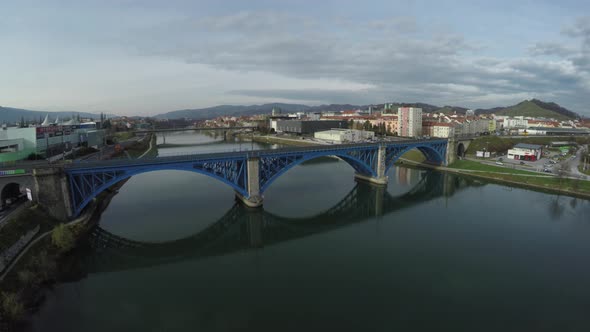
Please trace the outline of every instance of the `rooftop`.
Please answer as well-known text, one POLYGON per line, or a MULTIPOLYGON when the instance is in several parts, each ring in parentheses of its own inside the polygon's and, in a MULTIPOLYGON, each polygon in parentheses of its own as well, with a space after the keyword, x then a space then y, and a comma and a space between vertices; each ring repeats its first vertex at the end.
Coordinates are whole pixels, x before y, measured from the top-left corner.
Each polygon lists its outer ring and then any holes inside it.
POLYGON ((542 147, 542 145, 531 144, 523 143, 519 143, 515 145, 514 148, 531 149, 541 149, 542 147))

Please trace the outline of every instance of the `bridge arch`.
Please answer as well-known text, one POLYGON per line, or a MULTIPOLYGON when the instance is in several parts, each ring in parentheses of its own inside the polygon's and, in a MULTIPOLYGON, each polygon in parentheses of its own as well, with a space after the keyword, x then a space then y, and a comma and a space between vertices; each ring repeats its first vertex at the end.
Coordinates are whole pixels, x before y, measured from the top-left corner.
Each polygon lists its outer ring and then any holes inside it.
POLYGON ((260 160, 262 165, 260 182, 261 182, 260 192, 262 193, 277 179, 292 168, 305 162, 311 160, 324 157, 337 157, 345 162, 353 168, 358 173, 370 176, 374 176, 377 174, 371 164, 376 162, 376 155, 372 156, 366 155, 364 159, 362 156, 354 156, 343 152, 341 153, 336 153, 334 151, 324 154, 304 154, 295 156, 289 160, 285 158, 272 158, 264 157, 260 160), (367 163, 367 159, 374 160, 367 163))
POLYGON ((406 153, 412 149, 416 149, 422 153, 426 157, 426 161, 430 163, 437 164, 444 164, 447 146, 446 140, 442 142, 431 144, 424 144, 420 143, 399 147, 388 147, 386 154, 386 164, 385 173, 394 165, 396 161, 406 153))
POLYGON ((90 171, 78 170, 74 171, 69 174, 70 188, 70 193, 73 205, 73 216, 77 216, 95 197, 115 184, 136 175, 150 172, 171 170, 192 172, 205 175, 220 181, 228 185, 241 194, 247 195, 245 184, 246 182, 246 174, 245 165, 241 165, 241 179, 234 179, 235 181, 227 178, 222 175, 204 168, 198 168, 196 165, 192 164, 180 164, 162 165, 158 167, 149 167, 145 166, 126 169, 116 169, 109 172, 108 170, 96 170, 90 171))

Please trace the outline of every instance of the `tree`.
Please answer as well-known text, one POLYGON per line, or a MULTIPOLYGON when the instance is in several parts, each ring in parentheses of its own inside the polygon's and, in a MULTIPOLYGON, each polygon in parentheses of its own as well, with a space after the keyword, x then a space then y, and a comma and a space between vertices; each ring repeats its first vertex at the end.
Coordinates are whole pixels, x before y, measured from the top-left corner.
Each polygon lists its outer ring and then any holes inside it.
POLYGON ((27 288, 36 284, 36 277, 34 273, 27 269, 18 272, 18 280, 27 288))
POLYGON ((1 310, 4 314, 9 320, 16 321, 22 319, 25 313, 24 306, 18 294, 5 292, 1 294, 0 299, 0 306, 1 310))
POLYGON ((567 177, 568 173, 570 169, 570 166, 568 162, 562 162, 564 163, 559 163, 556 168, 557 174, 559 180, 560 188, 561 190, 564 181, 567 177))
POLYGON ((62 223, 57 226, 53 229, 51 237, 52 241, 52 244, 60 250, 64 252, 69 250, 75 246, 75 240, 74 235, 70 228, 66 225, 62 223))
POLYGON ((38 277, 41 281, 50 279, 56 271, 57 267, 55 261, 50 258, 45 250, 42 250, 36 255, 32 257, 27 267, 32 271, 36 271, 38 277))

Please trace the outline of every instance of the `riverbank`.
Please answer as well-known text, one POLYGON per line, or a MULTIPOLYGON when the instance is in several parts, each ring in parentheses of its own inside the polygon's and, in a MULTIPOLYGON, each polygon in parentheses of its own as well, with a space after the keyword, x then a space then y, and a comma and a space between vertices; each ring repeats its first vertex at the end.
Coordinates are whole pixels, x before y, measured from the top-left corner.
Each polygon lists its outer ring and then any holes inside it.
MULTIPOLYGON (((2 267, 0 278, 0 331, 13 329, 17 329, 27 315, 35 311, 43 300, 45 291, 62 278, 69 269, 61 263, 76 251, 77 246, 85 237, 98 221, 102 213, 107 207, 120 188, 128 179, 125 179, 112 186, 92 201, 80 217, 67 223, 62 223, 47 216, 42 207, 37 205, 30 207, 22 213, 13 218, 17 218, 7 225, 3 231, 1 239, 13 239, 16 235, 21 237, 15 243, 18 249, 2 267)), ((157 156, 155 135, 152 135, 136 143, 131 150, 141 158, 148 156, 157 156)), ((1 247, 12 253, 14 245, 1 247)), ((13 243, 7 240, 2 242, 13 243)))
MULTIPOLYGON (((127 180, 123 180, 105 191, 93 201, 80 217, 66 224, 59 224, 51 229, 38 234, 19 254, 11 263, 0 277, 0 331, 9 330, 19 330, 28 315, 35 312, 44 299, 45 293, 67 273, 68 269, 62 264, 67 257, 72 254, 98 221, 102 213, 108 206, 118 190, 127 180)), ((35 209, 42 209, 38 205, 35 209)))
POLYGON ((494 183, 530 189, 548 193, 561 194, 586 199, 590 199, 590 181, 575 179, 546 176, 533 173, 529 174, 505 172, 496 172, 477 170, 471 170, 425 164, 402 158, 400 158, 404 163, 419 167, 432 169, 440 171, 464 175, 470 177, 484 179, 494 183))

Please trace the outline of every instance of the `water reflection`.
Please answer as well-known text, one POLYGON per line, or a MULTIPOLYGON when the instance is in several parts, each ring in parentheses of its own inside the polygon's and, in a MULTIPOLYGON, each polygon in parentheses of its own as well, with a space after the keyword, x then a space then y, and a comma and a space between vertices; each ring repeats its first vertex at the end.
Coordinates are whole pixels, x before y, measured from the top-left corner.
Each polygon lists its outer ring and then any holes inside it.
POLYGON ((404 178, 413 174, 419 178, 416 185, 409 191, 399 196, 393 196, 384 188, 358 182, 350 192, 332 207, 313 216, 301 218, 290 218, 271 213, 263 209, 250 209, 236 203, 223 217, 196 234, 182 239, 161 243, 155 243, 136 241, 113 234, 99 226, 92 232, 91 245, 94 249, 89 270, 93 272, 100 272, 131 269, 162 264, 194 258, 222 255, 251 248, 258 248, 329 231, 382 216, 438 198, 451 195, 470 186, 483 185, 476 181, 444 173, 420 171, 411 169, 399 174, 404 178))

